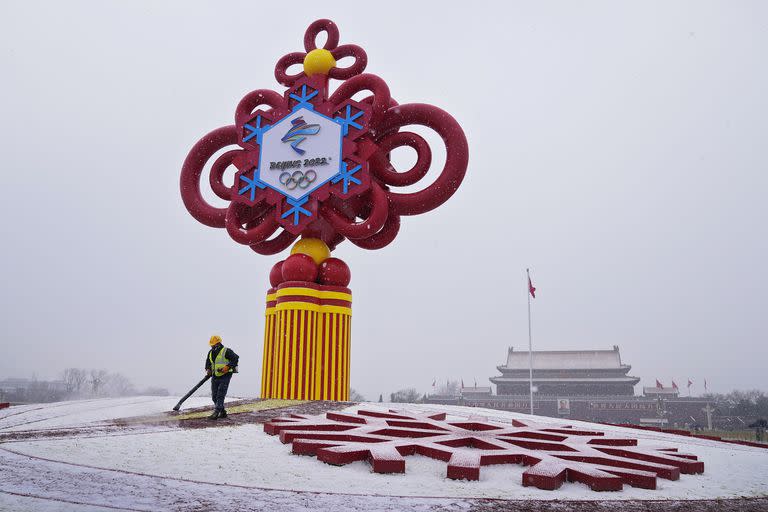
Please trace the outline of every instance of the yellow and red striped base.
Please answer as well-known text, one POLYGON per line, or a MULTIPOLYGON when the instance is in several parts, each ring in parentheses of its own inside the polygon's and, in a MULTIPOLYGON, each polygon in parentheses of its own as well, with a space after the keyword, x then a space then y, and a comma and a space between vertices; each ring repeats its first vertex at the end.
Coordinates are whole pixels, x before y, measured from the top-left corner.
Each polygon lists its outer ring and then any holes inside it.
POLYGON ((271 290, 267 294, 261 398, 301 400, 323 400, 346 401, 349 397, 350 340, 351 324, 351 292, 348 288, 318 285, 306 282, 286 282, 271 290))

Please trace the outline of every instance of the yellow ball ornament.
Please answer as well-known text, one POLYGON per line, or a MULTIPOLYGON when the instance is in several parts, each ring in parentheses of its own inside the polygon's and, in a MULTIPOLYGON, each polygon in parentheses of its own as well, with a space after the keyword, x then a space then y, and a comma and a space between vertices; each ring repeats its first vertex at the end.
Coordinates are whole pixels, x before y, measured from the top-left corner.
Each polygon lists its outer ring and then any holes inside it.
POLYGON ((304 254, 310 256, 318 266, 330 256, 331 252, 327 245, 322 240, 315 238, 303 238, 294 244, 291 250, 291 254, 304 254))
POLYGON ((304 71, 307 76, 311 76, 317 74, 327 75, 332 68, 336 66, 336 62, 331 52, 325 49, 314 49, 306 55, 303 63, 304 71))

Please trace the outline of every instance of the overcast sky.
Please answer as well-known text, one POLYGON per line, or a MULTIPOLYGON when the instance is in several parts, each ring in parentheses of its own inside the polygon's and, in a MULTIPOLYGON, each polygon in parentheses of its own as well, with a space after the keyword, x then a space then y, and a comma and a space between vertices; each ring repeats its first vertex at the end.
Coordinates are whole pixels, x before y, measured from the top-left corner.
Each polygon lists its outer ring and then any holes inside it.
MULTIPOLYGON (((533 305, 534 349, 609 349, 616 344, 642 385, 692 378, 699 393, 706 377, 712 391, 767 387, 768 333, 768 93, 768 4, 761 2, 383 2, 375 9, 365 2, 65 2, 5 1, 0 4, 0 344, 0 376, 57 378, 65 367, 96 367, 124 373, 139 387, 161 385, 182 393, 200 378, 209 335, 216 333, 241 356, 241 372, 233 381, 231 394, 259 394, 265 294, 269 269, 281 256, 262 257, 230 240, 225 231, 199 225, 183 208, 178 186, 181 163, 192 145, 209 130, 232 123, 235 104, 250 90, 267 87, 283 93, 272 72, 279 56, 302 49, 303 32, 310 21, 327 16, 340 26, 341 42, 362 45, 370 58, 367 71, 384 78, 399 103, 428 102, 447 110, 463 125, 471 149, 467 176, 457 194, 437 211, 404 220, 398 239, 384 250, 366 251, 344 242, 334 253, 351 265, 353 294, 352 386, 371 399, 407 386, 430 392, 432 380, 458 379, 487 385, 510 346, 527 350, 525 267, 530 266, 538 295, 533 305)), ((406 167, 413 156, 403 149, 397 160, 406 167)), ((443 149, 432 136, 437 160, 443 149)))

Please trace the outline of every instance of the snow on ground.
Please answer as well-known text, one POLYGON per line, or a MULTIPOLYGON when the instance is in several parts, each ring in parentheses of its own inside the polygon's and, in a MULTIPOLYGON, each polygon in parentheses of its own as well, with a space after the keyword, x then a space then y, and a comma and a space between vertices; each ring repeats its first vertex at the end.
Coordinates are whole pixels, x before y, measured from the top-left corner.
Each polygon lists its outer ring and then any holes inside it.
MULTIPOLYGON (((138 396, 138 397, 96 399, 16 406, 0 410, 0 432, 6 432, 23 430, 71 427, 81 426, 89 423, 127 417, 155 414, 171 410, 181 397, 138 396)), ((210 397, 190 397, 184 404, 184 409, 189 408, 212 405, 210 397)))
POLYGON ((344 494, 320 494, 238 487, 221 483, 204 483, 101 470, 33 459, 8 453, 0 449, 0 460, 3 469, 0 473, 0 510, 27 512, 82 510, 86 512, 108 510, 125 510, 141 512, 174 511, 184 512, 255 511, 286 512, 344 511, 349 510, 364 512, 462 512, 470 509, 467 504, 450 499, 428 498, 396 498, 372 495, 368 496, 344 494))
MULTIPOLYGON (((642 445, 666 445, 697 455, 705 464, 704 475, 681 475, 679 482, 658 479, 658 490, 638 489, 625 485, 622 492, 596 493, 579 483, 566 483, 557 491, 545 491, 521 485, 523 466, 503 465, 482 467, 480 481, 472 482, 446 479, 446 463, 420 456, 406 457, 406 474, 383 475, 373 473, 368 463, 360 462, 340 467, 330 466, 312 457, 292 455, 290 445, 282 445, 277 436, 266 436, 261 425, 252 424, 207 429, 181 429, 137 434, 25 441, 6 443, 1 447, 16 453, 57 461, 146 475, 264 489, 422 497, 468 497, 553 500, 704 499, 768 495, 768 450, 645 431, 540 417, 537 422, 559 425, 568 424, 638 438, 642 445)), ((7 425, 29 414, 36 420, 35 426, 61 426, 169 410, 177 398, 127 399, 56 404, 47 409, 39 408, 14 416, 6 414, 0 420, 0 432, 21 428, 7 425)), ((460 407, 396 404, 411 411, 447 411, 460 416, 481 415, 495 421, 527 420, 529 416, 510 412, 460 407)), ((379 409, 381 404, 364 404, 347 410, 354 410, 360 407, 379 409)), ((188 406, 207 405, 210 399, 202 398, 188 406)))
POLYGON ((114 512, 113 508, 91 505, 86 505, 82 503, 69 503, 61 501, 53 501, 45 499, 1 493, 0 491, 0 511, 7 512, 30 512, 32 509, 36 512, 114 512))

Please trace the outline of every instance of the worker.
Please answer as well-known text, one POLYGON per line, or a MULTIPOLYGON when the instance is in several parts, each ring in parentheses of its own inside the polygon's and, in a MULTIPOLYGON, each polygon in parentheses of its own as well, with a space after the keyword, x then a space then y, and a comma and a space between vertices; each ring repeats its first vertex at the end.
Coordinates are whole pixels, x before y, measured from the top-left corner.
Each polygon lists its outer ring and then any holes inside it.
POLYGON ((231 349, 223 346, 221 337, 217 335, 213 335, 209 341, 210 349, 206 358, 205 365, 206 374, 212 377, 211 381, 212 399, 214 403, 214 411, 207 419, 214 420, 228 417, 224 406, 224 402, 232 375, 236 371, 239 360, 239 356, 231 349))

